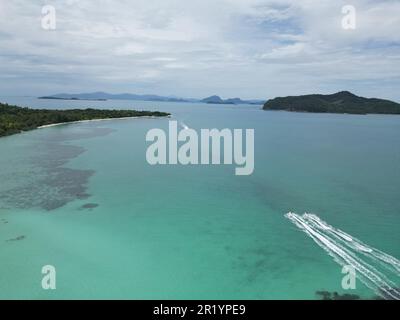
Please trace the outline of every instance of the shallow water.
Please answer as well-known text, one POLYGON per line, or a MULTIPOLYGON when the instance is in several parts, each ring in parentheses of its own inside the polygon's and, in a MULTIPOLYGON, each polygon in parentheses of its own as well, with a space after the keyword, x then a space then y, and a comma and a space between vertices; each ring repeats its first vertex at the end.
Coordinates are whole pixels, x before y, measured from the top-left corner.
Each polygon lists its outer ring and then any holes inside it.
MULTIPOLYGON (((130 108, 171 112, 176 120, 182 121, 191 128, 255 128, 255 170, 252 176, 234 176, 234 166, 149 166, 145 160, 147 130, 154 128, 168 129, 168 119, 139 119, 72 124, 37 130, 0 139, 0 298, 146 298, 301 299, 315 299, 317 290, 337 291, 371 298, 376 294, 357 280, 357 290, 344 291, 341 287, 342 267, 283 215, 290 211, 314 213, 331 225, 396 258, 400 258, 400 116, 367 115, 369 116, 270 112, 262 111, 259 106, 240 106, 128 101, 64 101, 3 97, 0 101, 33 107, 58 108, 92 107, 107 108, 130 108), (55 265, 57 272, 57 290, 46 291, 41 288, 41 267, 48 264, 55 265)), ((399 286, 399 276, 392 278, 399 286)))

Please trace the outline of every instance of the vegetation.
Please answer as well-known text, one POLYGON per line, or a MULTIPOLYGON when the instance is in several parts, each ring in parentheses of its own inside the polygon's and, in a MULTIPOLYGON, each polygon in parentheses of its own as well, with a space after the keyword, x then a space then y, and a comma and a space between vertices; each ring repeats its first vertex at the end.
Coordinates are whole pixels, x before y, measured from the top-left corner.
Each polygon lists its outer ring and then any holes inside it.
POLYGON ((267 101, 264 105, 263 110, 280 110, 300 112, 331 113, 367 114, 400 114, 400 104, 387 100, 372 98, 372 99, 360 97, 346 91, 342 91, 331 95, 325 95, 317 94, 300 96, 280 97, 267 101))
POLYGON ((132 117, 153 116, 157 117, 168 116, 169 113, 160 112, 127 110, 109 110, 91 109, 53 110, 24 108, 0 103, 0 137, 38 128, 39 127, 45 125, 78 121, 85 120, 116 118, 132 117))

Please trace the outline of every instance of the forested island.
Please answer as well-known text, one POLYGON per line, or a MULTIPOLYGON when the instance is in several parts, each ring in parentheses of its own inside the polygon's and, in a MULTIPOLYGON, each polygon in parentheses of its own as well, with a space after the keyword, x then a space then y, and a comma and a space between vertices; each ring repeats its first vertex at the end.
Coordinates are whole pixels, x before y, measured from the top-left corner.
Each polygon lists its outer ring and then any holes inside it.
POLYGON ((0 103, 0 137, 10 135, 24 131, 32 130, 44 125, 64 123, 87 120, 108 119, 134 117, 142 117, 146 116, 159 117, 169 116, 169 113, 154 111, 118 110, 106 110, 87 108, 89 109, 52 110, 44 109, 33 109, 21 107, 0 103))
POLYGON ((347 91, 344 91, 329 95, 316 94, 298 96, 280 97, 267 101, 264 105, 263 110, 281 110, 297 112, 331 113, 365 114, 400 114, 400 104, 388 100, 373 98, 366 98, 357 96, 347 91))

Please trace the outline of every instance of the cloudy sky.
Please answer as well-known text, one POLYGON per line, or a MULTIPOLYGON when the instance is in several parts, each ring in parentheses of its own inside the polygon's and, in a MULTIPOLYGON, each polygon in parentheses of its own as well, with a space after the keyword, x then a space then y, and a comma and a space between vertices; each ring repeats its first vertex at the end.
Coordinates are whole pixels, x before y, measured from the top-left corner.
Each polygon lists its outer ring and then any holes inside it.
POLYGON ((350 1, 334 0, 87 0, 0 0, 0 95, 39 95, 67 92, 75 93, 96 91, 142 93, 152 93, 197 98, 217 94, 225 97, 260 98, 311 93, 330 93, 342 90, 350 90, 357 94, 369 97, 375 96, 400 101, 400 0, 354 0, 350 1), (349 4, 356 8, 356 30, 342 29, 342 7, 349 4), (42 29, 42 8, 51 4, 56 10, 56 30, 42 29))

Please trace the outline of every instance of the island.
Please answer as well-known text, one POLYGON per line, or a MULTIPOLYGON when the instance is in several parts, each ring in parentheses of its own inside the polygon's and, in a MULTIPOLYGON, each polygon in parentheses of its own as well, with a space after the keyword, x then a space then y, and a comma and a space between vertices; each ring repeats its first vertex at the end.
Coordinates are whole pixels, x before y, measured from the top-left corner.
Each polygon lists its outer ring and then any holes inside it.
POLYGON ((363 114, 400 114, 400 104, 389 100, 373 98, 366 98, 355 95, 348 91, 342 91, 337 93, 328 95, 316 94, 298 96, 278 97, 267 101, 262 108, 265 110, 280 110, 296 112, 332 113, 363 114))
POLYGON ((64 99, 64 97, 46 96, 41 96, 43 97, 38 97, 38 99, 56 100, 67 100, 90 101, 107 101, 107 99, 100 98, 96 99, 85 98, 69 97, 71 98, 65 97, 64 99))
POLYGON ((118 94, 112 94, 104 92, 98 91, 99 92, 85 93, 78 93, 74 94, 66 93, 62 93, 51 95, 38 97, 38 99, 43 99, 66 100, 89 100, 96 101, 119 100, 127 100, 144 101, 167 102, 194 102, 194 99, 188 99, 170 96, 169 97, 161 96, 153 94, 145 94, 143 95, 126 93, 118 94))
POLYGON ((111 94, 106 92, 98 91, 99 92, 85 93, 77 93, 73 94, 69 93, 60 93, 52 95, 38 97, 38 99, 68 100, 91 100, 95 101, 118 100, 152 101, 160 102, 195 103, 220 104, 225 104, 238 105, 243 104, 260 105, 264 104, 265 100, 259 100, 255 99, 247 100, 243 100, 240 98, 235 98, 223 99, 219 96, 215 95, 202 99, 190 98, 184 98, 173 96, 163 96, 152 94, 133 94, 129 93, 111 94))
POLYGON ((170 115, 169 113, 154 111, 119 110, 95 109, 90 108, 84 109, 53 110, 45 109, 33 109, 0 103, 0 137, 35 129, 42 126, 55 124, 66 123, 89 120, 110 119, 136 117, 165 117, 170 115))
POLYGON ((208 97, 201 100, 201 102, 209 104, 233 104, 233 102, 224 100, 218 96, 217 95, 213 95, 213 96, 208 97))
POLYGON ((201 100, 199 102, 210 104, 229 104, 233 105, 246 104, 252 104, 261 105, 263 104, 265 100, 264 101, 258 100, 243 100, 239 98, 235 98, 223 99, 219 96, 218 95, 215 95, 208 97, 201 100))

